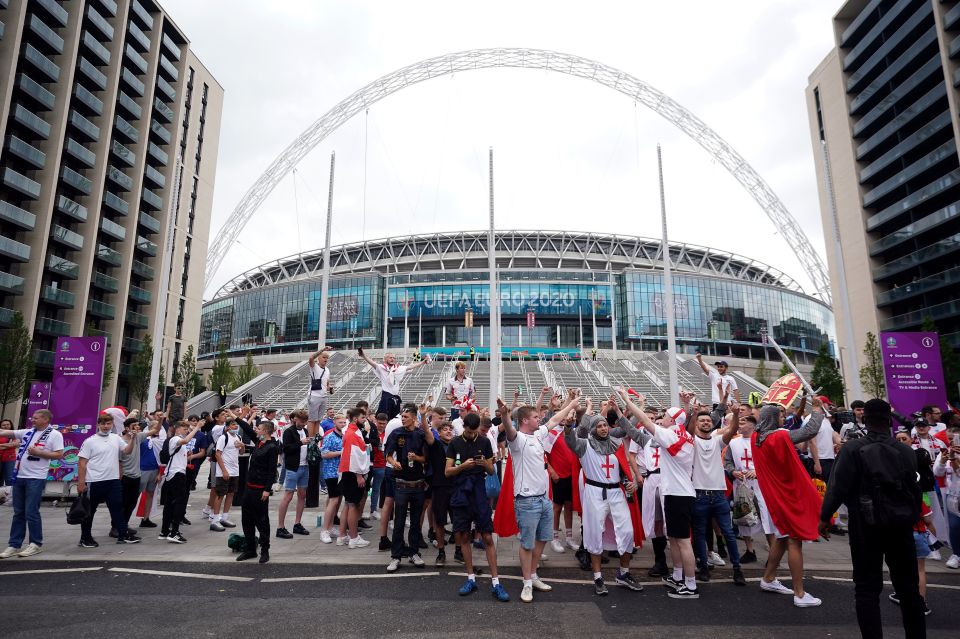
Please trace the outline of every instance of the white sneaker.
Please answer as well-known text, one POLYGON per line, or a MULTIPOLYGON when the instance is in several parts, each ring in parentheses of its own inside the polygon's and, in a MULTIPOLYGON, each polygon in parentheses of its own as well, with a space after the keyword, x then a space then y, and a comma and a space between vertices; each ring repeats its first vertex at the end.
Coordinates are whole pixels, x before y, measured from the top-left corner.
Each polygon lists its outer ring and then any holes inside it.
POLYGON ((575 542, 573 536, 566 536, 566 542, 567 546, 573 550, 579 550, 579 543, 575 542))
POLYGON ((415 566, 419 568, 423 567, 425 564, 420 554, 416 553, 410 557, 410 562, 415 566))
POLYGON ((930 552, 930 553, 926 558, 927 560, 942 561, 942 556, 940 550, 934 550, 930 552))
POLYGON ((564 553, 565 549, 559 538, 555 537, 551 543, 551 548, 554 552, 559 553, 564 553))
POLYGON ((553 590, 552 586, 549 585, 544 582, 538 577, 532 581, 532 587, 536 590, 542 592, 549 592, 553 590))
POLYGON ((717 567, 725 565, 725 561, 715 552, 710 552, 707 560, 709 565, 717 567))
POLYGON ((336 546, 343 546, 345 545, 345 541, 344 537, 342 537, 338 536, 335 543, 336 546))
POLYGON ((333 542, 333 540, 328 530, 323 530, 320 534, 320 538, 323 543, 329 544, 333 542))
POLYGON ((765 591, 781 594, 793 594, 793 590, 783 585, 778 579, 771 582, 766 582, 761 576, 760 585, 761 589, 765 591))
POLYGON ((956 569, 960 568, 960 556, 956 555, 952 555, 946 562, 946 567, 952 569, 956 569))
POLYGON ((209 506, 205 506, 202 510, 201 512, 203 517, 209 518, 213 515, 212 510, 209 506))
POLYGON ((351 538, 348 543, 348 548, 352 549, 361 548, 365 547, 370 545, 370 542, 358 536, 357 538, 351 538))
POLYGON ((370 514, 370 518, 376 520, 380 520, 381 518, 380 514, 378 511, 374 511, 370 514))
POLYGON ((0 555, 0 559, 7 559, 16 556, 21 552, 20 548, 11 547, 7 547, 0 555))
POLYGON ((18 553, 18 557, 24 558, 32 556, 38 554, 42 552, 42 547, 34 543, 30 543, 28 546, 18 553))
POLYGON ((803 597, 798 597, 794 596, 794 605, 801 608, 808 607, 813 607, 820 606, 822 602, 819 598, 814 597, 810 593, 806 592, 803 597))
POLYGON ((229 528, 235 528, 237 524, 233 522, 225 516, 220 518, 219 523, 223 526, 229 528))
POLYGON ((529 585, 524 585, 521 592, 520 599, 523 602, 528 603, 533 601, 533 587, 529 585))
POLYGON ((392 573, 396 572, 399 568, 400 563, 400 559, 395 558, 391 560, 386 569, 388 573, 392 573))

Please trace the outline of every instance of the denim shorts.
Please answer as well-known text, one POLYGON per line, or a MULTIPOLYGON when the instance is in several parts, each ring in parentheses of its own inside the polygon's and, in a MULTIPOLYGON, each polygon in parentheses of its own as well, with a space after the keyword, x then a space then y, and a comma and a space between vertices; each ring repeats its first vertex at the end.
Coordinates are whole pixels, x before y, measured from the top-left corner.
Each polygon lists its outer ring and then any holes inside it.
POLYGON ((932 551, 929 543, 928 534, 924 532, 923 533, 915 531, 914 530, 913 535, 915 543, 916 553, 916 557, 919 559, 925 559, 932 551))
POLYGON ((308 484, 309 474, 309 465, 302 465, 295 471, 287 470, 284 478, 283 487, 284 491, 293 491, 300 488, 306 488, 308 484))
POLYGON ((553 539, 552 523, 553 513, 553 503, 544 495, 538 496, 515 496, 515 509, 521 545, 525 550, 533 550, 535 541, 546 542, 553 539))

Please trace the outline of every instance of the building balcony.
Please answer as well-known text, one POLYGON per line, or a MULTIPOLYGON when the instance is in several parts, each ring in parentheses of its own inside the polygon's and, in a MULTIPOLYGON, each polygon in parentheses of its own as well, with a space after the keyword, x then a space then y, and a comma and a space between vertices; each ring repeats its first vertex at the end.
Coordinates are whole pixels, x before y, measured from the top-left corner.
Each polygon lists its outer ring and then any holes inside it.
POLYGON ((112 182, 126 191, 132 190, 133 186, 133 179, 121 170, 112 165, 108 165, 107 170, 107 176, 112 182))
POLYGON ((112 266, 119 267, 122 262, 122 257, 120 253, 104 245, 101 244, 97 246, 97 251, 95 255, 95 259, 112 266))
POLYGON ((157 250, 157 245, 154 243, 141 236, 137 236, 135 248, 140 251, 152 257, 156 256, 157 250))
POLYGON ((34 349, 33 354, 35 365, 42 368, 52 368, 55 358, 55 354, 53 351, 49 351, 38 349, 34 349))
POLYGON ((49 91, 24 73, 17 74, 17 85, 24 93, 30 97, 40 106, 45 110, 53 110, 55 103, 55 95, 49 91))
POLYGON ((142 119, 142 109, 136 101, 121 90, 118 92, 117 103, 118 104, 125 108, 129 116, 136 120, 142 119))
POLYGON ((79 273, 79 265, 67 259, 52 254, 48 255, 45 265, 48 271, 64 279, 74 280, 78 279, 79 273))
POLYGON ((114 211, 126 216, 129 214, 129 205, 126 201, 110 191, 104 191, 103 202, 114 211))
POLYGON ((62 27, 67 26, 68 17, 68 13, 59 3, 54 0, 36 0, 36 4, 43 8, 47 13, 51 17, 62 27))
POLYGON ((69 323, 45 317, 39 317, 35 319, 34 331, 40 334, 54 336, 69 336, 71 333, 71 327, 69 323))
POLYGON ((142 188, 142 201, 148 204, 156 210, 162 210, 163 206, 163 202, 162 198, 152 191, 146 188, 142 188))
POLYGON ((118 141, 114 140, 111 147, 112 153, 128 167, 133 167, 136 162, 136 157, 134 153, 118 141))
POLYGON ((106 339, 106 343, 107 347, 111 347, 113 342, 112 335, 110 332, 93 328, 87 329, 87 331, 90 337, 103 337, 106 339))
POLYGON ((148 143, 148 154, 160 164, 162 165, 166 165, 168 161, 168 154, 159 147, 159 146, 152 142, 148 143))
POLYGON ((154 99, 154 110, 165 122, 170 123, 173 121, 173 111, 163 103, 163 102, 159 97, 154 99))
POLYGON ((8 167, 3 170, 3 183, 7 186, 33 199, 37 199, 40 195, 41 187, 39 183, 8 167))
POLYGON ((137 328, 148 328, 149 324, 149 320, 147 316, 128 309, 126 316, 126 323, 137 328))
POLYGON ((50 81, 55 82, 59 81, 60 73, 60 68, 45 55, 28 42, 23 50, 23 58, 31 62, 33 66, 47 77, 50 81))
POLYGON ((101 220, 100 228, 103 233, 116 240, 121 241, 125 240, 126 234, 126 229, 122 226, 103 216, 101 220))
POLYGON ((136 302, 142 304, 150 304, 152 301, 152 295, 150 291, 131 285, 128 293, 130 298, 136 302))
POLYGON ((15 311, 11 309, 3 307, 0 307, 0 326, 4 327, 8 327, 12 325, 15 311))
POLYGON ((153 167, 148 165, 144 169, 144 174, 157 188, 164 188, 166 180, 163 174, 153 167))
POLYGON ((138 353, 143 350, 144 345, 142 340, 135 339, 135 338, 127 337, 123 338, 122 347, 123 349, 132 353, 138 353))
POLYGON ((139 222, 142 227, 149 232, 154 233, 160 233, 160 221, 147 213, 141 211, 139 215, 139 222))
POLYGON ((139 20, 140 24, 144 29, 150 31, 153 27, 153 18, 138 0, 132 0, 131 5, 131 13, 139 20))
POLYGON ((79 56, 78 70, 92 82, 98 89, 103 90, 106 88, 106 76, 91 62, 84 57, 79 56))
POLYGON ((98 271, 93 274, 91 282, 94 287, 100 290, 112 293, 117 293, 119 289, 118 280, 104 273, 98 271))
MULTIPOLYGON (((153 119, 150 126, 151 131, 165 144, 170 144, 172 137, 168 129, 161 123, 153 119)), ((163 163, 167 163, 165 159, 163 163)))
POLYGON ((13 114, 14 120, 31 130, 41 138, 45 140, 49 138, 51 127, 44 119, 34 113, 29 109, 17 103, 13 109, 13 114))
POLYGON ((114 29, 106 19, 96 10, 92 4, 87 4, 87 16, 90 21, 101 33, 107 41, 112 41, 114 36, 114 29))
POLYGON ((181 52, 179 46, 174 42, 170 36, 165 33, 162 37, 162 42, 164 47, 169 54, 175 59, 179 61, 181 58, 181 52))
POLYGON ((44 286, 41 288, 40 299, 43 301, 56 306, 64 308, 73 308, 75 303, 75 295, 68 291, 50 286, 44 286))
POLYGON ((128 60, 139 70, 140 74, 145 74, 148 68, 148 64, 145 58, 136 51, 132 45, 128 43, 125 48, 125 54, 128 60))
POLYGON ((71 138, 67 138, 65 144, 65 151, 70 155, 78 160, 88 168, 94 168, 96 161, 96 157, 95 153, 71 138))
POLYGON ((172 103, 176 101, 176 92, 172 85, 162 78, 164 77, 157 75, 157 89, 167 98, 166 102, 172 103))
POLYGON ((30 31, 37 35, 50 49, 58 54, 63 54, 64 40, 40 18, 36 13, 30 16, 29 27, 30 31))
POLYGON ((128 34, 132 36, 134 42, 140 45, 140 51, 147 52, 150 48, 150 41, 141 28, 134 22, 128 22, 128 34))
POLYGON ((83 236, 64 227, 54 224, 51 228, 50 236, 52 240, 72 250, 81 250, 83 247, 83 236))
POLYGON ((15 275, 0 271, 0 292, 16 295, 22 295, 23 293, 24 278, 15 275))
POLYGON ((0 220, 10 223, 24 230, 31 230, 35 229, 36 217, 34 214, 8 202, 0 200, 0 220))
POLYGON ((115 0, 96 0, 105 11, 114 17, 117 15, 118 6, 115 0))
POLYGON ((67 166, 63 166, 61 172, 61 177, 62 181, 84 195, 90 195, 92 188, 92 181, 76 171, 67 166))
POLYGON ((79 222, 85 222, 88 217, 88 211, 84 206, 64 196, 59 196, 56 203, 57 210, 72 219, 79 222))
POLYGON ((30 165, 35 169, 42 169, 45 164, 46 154, 41 151, 29 143, 13 135, 7 137, 6 149, 12 154, 20 158, 30 165))
POLYGON ((29 262, 31 250, 30 246, 4 236, 0 234, 0 256, 4 256, 18 262, 29 262))
POLYGON ((95 299, 88 300, 87 310, 89 314, 99 318, 111 320, 115 318, 115 306, 95 299))
POLYGON ((134 260, 132 266, 132 272, 137 275, 145 279, 150 280, 155 279, 155 272, 154 268, 138 260, 134 260))
POLYGON ((78 101, 87 107, 91 113, 97 116, 102 115, 103 111, 103 102, 95 95, 84 86, 78 82, 74 88, 74 95, 78 101))
POLYGON ((69 120, 70 124, 78 131, 88 138, 88 141, 95 142, 100 139, 100 128, 94 124, 75 110, 72 109, 69 120))
POLYGON ((143 97, 145 90, 145 85, 133 72, 126 68, 124 68, 121 77, 129 89, 139 97, 143 97))
POLYGON ((128 142, 137 143, 139 140, 139 134, 136 128, 120 116, 118 114, 115 118, 115 128, 128 142))
POLYGON ((179 77, 179 73, 176 67, 161 53, 159 59, 160 65, 160 69, 167 74, 167 76, 171 82, 176 82, 179 77))

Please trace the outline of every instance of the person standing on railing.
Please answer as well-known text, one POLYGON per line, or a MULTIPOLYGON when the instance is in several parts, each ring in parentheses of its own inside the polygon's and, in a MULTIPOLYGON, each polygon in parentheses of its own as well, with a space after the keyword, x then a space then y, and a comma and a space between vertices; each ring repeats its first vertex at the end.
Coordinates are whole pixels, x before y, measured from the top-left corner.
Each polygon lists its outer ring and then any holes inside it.
POLYGON ((716 370, 712 370, 703 361, 702 353, 696 353, 696 360, 705 375, 709 376, 712 396, 712 408, 716 408, 720 402, 719 383, 724 388, 729 387, 737 404, 741 404, 741 398, 736 379, 728 373, 728 365, 726 361, 720 360, 715 362, 716 370))
POLYGON ((462 362, 457 362, 455 366, 455 375, 448 381, 445 389, 446 397, 451 403, 450 421, 452 421, 458 418, 460 414, 460 410, 465 403, 474 401, 475 387, 472 379, 466 375, 466 365, 462 362))
POLYGON ((399 392, 401 382, 406 375, 421 366, 432 362, 428 354, 423 360, 407 365, 397 365, 395 356, 391 353, 386 353, 382 363, 377 363, 365 354, 362 348, 357 348, 358 356, 370 365, 381 383, 381 397, 376 413, 386 413, 390 420, 400 414, 402 402, 399 392))

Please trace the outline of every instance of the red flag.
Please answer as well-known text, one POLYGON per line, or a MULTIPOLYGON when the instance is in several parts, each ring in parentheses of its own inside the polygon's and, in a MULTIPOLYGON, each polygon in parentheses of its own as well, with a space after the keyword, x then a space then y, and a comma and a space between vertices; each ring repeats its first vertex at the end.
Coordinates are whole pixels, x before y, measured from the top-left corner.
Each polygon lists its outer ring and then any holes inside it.
POLYGON ((762 399, 763 403, 768 403, 777 404, 784 407, 789 407, 800 393, 802 392, 803 388, 802 382, 795 374, 791 373, 776 380, 769 388, 769 389, 762 399))
POLYGON ((818 523, 822 500, 802 465, 786 430, 780 430, 769 434, 761 444, 757 445, 757 432, 752 435, 751 441, 758 481, 773 522, 781 534, 806 541, 813 541, 819 538, 818 523))

